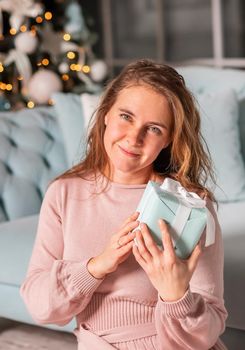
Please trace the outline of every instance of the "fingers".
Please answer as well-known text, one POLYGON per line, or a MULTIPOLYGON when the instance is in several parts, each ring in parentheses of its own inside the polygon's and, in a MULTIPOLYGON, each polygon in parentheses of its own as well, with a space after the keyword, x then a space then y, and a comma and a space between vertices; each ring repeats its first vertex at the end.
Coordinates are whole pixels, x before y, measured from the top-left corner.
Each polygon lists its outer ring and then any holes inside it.
POLYGON ((128 234, 121 236, 119 236, 116 242, 117 246, 117 248, 121 248, 125 246, 126 245, 131 242, 133 243, 133 241, 136 235, 135 236, 135 231, 133 232, 129 232, 128 234))
POLYGON ((119 231, 115 234, 113 236, 112 241, 116 249, 120 249, 120 253, 124 251, 126 251, 130 248, 131 249, 133 244, 133 240, 135 237, 135 233, 131 231, 136 229, 139 225, 139 221, 136 221, 137 218, 139 214, 139 212, 135 212, 128 218, 126 220, 119 231), (123 248, 123 249, 120 248, 124 247, 123 248))
POLYGON ((136 212, 130 216, 125 222, 123 226, 121 226, 121 229, 115 235, 115 239, 118 240, 120 239, 120 243, 121 241, 121 237, 128 235, 128 233, 132 231, 138 227, 139 225, 139 221, 136 220, 139 214, 140 213, 136 212))
POLYGON ((124 226, 120 231, 115 234, 117 240, 118 239, 122 237, 125 236, 130 232, 136 229, 139 225, 139 221, 134 221, 130 222, 124 226))
POLYGON ((152 256, 148 250, 145 244, 145 242, 141 231, 139 230, 134 231, 136 232, 137 247, 138 251, 141 256, 146 262, 151 260, 152 258, 152 256))
POLYGON ((202 243, 200 240, 199 242, 194 249, 191 255, 188 260, 188 266, 190 271, 194 271, 198 262, 200 256, 202 252, 202 243))
POLYGON ((169 258, 174 260, 175 258, 176 260, 176 255, 174 249, 170 233, 167 225, 164 220, 160 219, 159 219, 158 223, 162 234, 162 239, 164 251, 164 255, 169 258))
POLYGON ((143 268, 145 269, 147 265, 147 263, 144 259, 139 251, 139 249, 138 245, 134 244, 132 248, 132 251, 134 256, 136 260, 142 267, 143 268))
POLYGON ((145 245, 152 256, 158 255, 161 251, 156 244, 146 224, 145 223, 141 223, 140 226, 141 230, 145 245))
POLYGON ((125 225, 126 225, 130 222, 137 220, 138 216, 139 216, 139 212, 135 211, 137 212, 135 212, 125 220, 120 229, 123 229, 125 225))

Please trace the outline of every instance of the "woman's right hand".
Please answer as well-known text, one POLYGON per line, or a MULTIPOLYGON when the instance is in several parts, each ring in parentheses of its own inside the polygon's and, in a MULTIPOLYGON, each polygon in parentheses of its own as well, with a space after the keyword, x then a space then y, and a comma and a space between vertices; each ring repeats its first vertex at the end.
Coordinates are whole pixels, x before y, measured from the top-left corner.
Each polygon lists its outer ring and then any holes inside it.
POLYGON ((113 272, 117 269, 118 265, 127 259, 131 252, 132 248, 134 242, 135 234, 133 230, 138 227, 139 223, 137 220, 139 213, 140 212, 136 212, 128 218, 123 224, 119 231, 111 236, 110 240, 104 251, 99 255, 90 259, 87 265, 87 268, 90 274, 96 278, 101 279, 105 277, 109 273, 113 272))

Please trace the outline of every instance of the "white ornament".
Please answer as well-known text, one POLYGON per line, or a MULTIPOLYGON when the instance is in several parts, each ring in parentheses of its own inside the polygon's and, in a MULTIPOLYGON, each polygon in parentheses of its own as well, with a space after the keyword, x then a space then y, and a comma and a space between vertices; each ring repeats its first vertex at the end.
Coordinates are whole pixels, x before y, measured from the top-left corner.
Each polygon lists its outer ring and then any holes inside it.
MULTIPOLYGON (((42 13, 43 11, 41 4, 36 2, 32 0, 0 0, 0 12, 3 11, 9 12, 11 14, 10 19, 10 25, 17 30, 19 30, 20 26, 22 23, 24 19, 24 17, 35 17, 42 13)), ((2 32, 2 19, 1 17, 0 28, 2 32)))
POLYGON ((84 19, 81 7, 78 3, 77 1, 74 1, 69 4, 68 4, 66 9, 65 12, 65 17, 66 17, 68 21, 65 25, 65 31, 71 34, 73 38, 78 39, 80 38, 85 41, 88 39, 89 33, 89 32, 84 19))
POLYGON ((64 62, 63 62, 59 65, 58 69, 61 74, 64 74, 68 72, 69 71, 69 67, 68 63, 64 62))
POLYGON ((21 77, 22 75, 23 79, 21 82, 23 87, 27 84, 32 74, 32 68, 30 60, 26 53, 20 51, 16 49, 11 49, 8 53, 4 60, 4 65, 7 66, 14 62, 21 77))
POLYGON ((52 71, 44 69, 40 69, 35 73, 33 75, 29 81, 28 88, 28 94, 31 99, 35 102, 41 104, 46 104, 51 97, 51 95, 55 92, 57 92, 62 90, 62 83, 58 75, 52 71))
POLYGON ((28 32, 19 33, 15 38, 15 41, 14 39, 16 49, 24 53, 29 54, 33 53, 35 50, 37 46, 38 42, 37 36, 30 31, 26 31, 28 32))
POLYGON ((53 60, 57 62, 57 57, 61 52, 61 44, 63 41, 63 34, 61 31, 59 32, 54 31, 51 23, 47 22, 45 22, 45 23, 42 30, 40 34, 42 40, 41 41, 40 49, 44 52, 45 52, 49 53, 53 60))
POLYGON ((90 75, 93 81, 98 82, 102 81, 106 76, 107 74, 107 67, 104 61, 102 60, 96 60, 91 64, 90 71, 90 75))

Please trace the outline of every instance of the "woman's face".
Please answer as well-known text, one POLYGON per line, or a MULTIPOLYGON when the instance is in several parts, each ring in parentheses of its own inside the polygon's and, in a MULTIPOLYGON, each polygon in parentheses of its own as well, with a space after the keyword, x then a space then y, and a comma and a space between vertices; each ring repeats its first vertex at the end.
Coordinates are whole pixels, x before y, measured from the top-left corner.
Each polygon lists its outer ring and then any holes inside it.
POLYGON ((172 116, 166 98, 162 95, 146 85, 134 86, 123 89, 119 94, 115 103, 105 117, 105 123, 106 127, 104 135, 104 143, 112 171, 112 181, 120 183, 135 184, 146 183, 152 174, 153 167, 153 163, 162 149, 167 147, 171 140, 172 116))

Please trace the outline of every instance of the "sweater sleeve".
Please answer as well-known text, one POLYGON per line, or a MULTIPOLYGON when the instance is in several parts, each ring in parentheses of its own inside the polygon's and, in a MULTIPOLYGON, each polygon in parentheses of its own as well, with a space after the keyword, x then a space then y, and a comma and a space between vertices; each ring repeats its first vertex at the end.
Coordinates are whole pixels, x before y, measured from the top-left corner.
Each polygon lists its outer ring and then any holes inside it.
POLYGON ((91 299, 91 297, 102 281, 93 277, 87 270, 87 261, 71 261, 63 260, 63 252, 64 244, 62 226, 62 219, 59 213, 60 202, 57 196, 59 180, 50 185, 45 195, 41 208, 36 239, 33 250, 26 277, 21 286, 20 292, 31 315, 36 322, 41 324, 52 323, 63 325, 67 323, 76 315, 83 311, 91 299))
POLYGON ((156 308, 156 325, 160 347, 158 349, 171 349, 180 350, 184 349, 195 350, 207 350, 212 348, 215 344, 219 344, 218 349, 226 349, 218 338, 225 328, 225 322, 227 315, 223 299, 223 246, 220 227, 213 207, 209 201, 208 206, 215 219, 215 243, 209 247, 205 247, 200 258, 196 269, 190 282, 190 287, 182 298, 175 302, 163 302, 159 296, 156 308))

